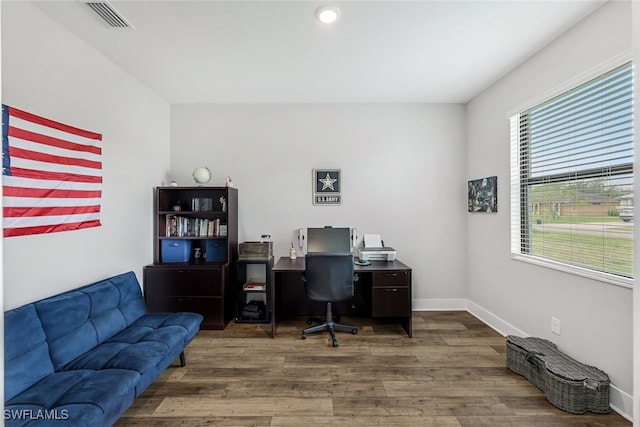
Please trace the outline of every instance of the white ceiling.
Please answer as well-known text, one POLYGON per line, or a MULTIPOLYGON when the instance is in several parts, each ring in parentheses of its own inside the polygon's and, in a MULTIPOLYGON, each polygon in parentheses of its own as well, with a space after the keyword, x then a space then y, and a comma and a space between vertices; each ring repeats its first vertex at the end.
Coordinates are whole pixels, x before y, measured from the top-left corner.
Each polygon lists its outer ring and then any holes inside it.
POLYGON ((465 103, 604 3, 605 0, 393 1, 355 1, 341 2, 300 0, 290 1, 149 1, 111 0, 111 5, 136 28, 111 29, 80 0, 34 2, 47 14, 171 103, 313 103, 382 102, 465 103), (315 8, 328 3, 337 5, 341 12, 340 21, 332 26, 322 25, 314 19, 315 8))

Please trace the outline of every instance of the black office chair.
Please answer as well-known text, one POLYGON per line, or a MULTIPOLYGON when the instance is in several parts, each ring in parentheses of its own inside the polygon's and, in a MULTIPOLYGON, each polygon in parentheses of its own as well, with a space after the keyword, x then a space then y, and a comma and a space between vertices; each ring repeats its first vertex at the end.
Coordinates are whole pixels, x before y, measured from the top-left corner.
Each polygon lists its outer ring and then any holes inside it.
MULTIPOLYGON (((313 300, 327 302, 325 320, 318 325, 307 328, 302 331, 302 339, 306 338, 307 334, 322 331, 328 331, 332 338, 333 347, 338 347, 338 341, 334 331, 350 332, 355 335, 358 330, 357 326, 341 324, 334 321, 331 305, 332 302, 347 300, 353 297, 354 291, 354 282, 358 280, 358 276, 354 274, 354 268, 353 255, 349 253, 308 253, 305 257, 305 271, 302 276, 304 282, 307 297, 313 300)), ((312 318, 306 322, 311 325, 312 318)))

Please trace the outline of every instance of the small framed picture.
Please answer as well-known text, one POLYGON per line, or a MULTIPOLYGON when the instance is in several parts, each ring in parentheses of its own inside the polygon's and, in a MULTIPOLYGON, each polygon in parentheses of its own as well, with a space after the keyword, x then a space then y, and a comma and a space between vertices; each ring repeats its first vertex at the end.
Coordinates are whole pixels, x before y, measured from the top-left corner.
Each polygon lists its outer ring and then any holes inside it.
POLYGON ((468 212, 497 212, 497 176, 492 176, 490 177, 468 181, 468 212))
POLYGON ((312 169, 312 175, 313 205, 341 205, 341 185, 342 187, 341 173, 341 169, 312 169))

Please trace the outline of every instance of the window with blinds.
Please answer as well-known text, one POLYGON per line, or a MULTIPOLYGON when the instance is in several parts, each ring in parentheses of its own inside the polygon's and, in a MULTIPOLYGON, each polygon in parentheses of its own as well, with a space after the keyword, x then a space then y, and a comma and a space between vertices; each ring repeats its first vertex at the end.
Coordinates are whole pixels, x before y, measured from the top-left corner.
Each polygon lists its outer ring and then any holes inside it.
POLYGON ((633 278, 633 230, 634 226, 633 171, 633 66, 628 63, 545 102, 511 117, 511 252, 515 255, 591 276, 613 275, 613 278, 633 278))

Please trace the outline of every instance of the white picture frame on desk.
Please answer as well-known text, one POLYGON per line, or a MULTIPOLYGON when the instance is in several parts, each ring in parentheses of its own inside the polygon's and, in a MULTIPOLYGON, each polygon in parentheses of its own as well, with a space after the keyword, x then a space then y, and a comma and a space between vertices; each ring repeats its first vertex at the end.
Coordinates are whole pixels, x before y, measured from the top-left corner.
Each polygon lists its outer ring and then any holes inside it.
POLYGON ((342 178, 340 169, 316 168, 312 170, 312 199, 314 205, 324 205, 322 206, 340 205, 342 200, 341 198, 342 178))

